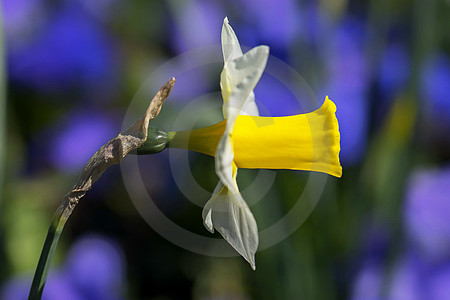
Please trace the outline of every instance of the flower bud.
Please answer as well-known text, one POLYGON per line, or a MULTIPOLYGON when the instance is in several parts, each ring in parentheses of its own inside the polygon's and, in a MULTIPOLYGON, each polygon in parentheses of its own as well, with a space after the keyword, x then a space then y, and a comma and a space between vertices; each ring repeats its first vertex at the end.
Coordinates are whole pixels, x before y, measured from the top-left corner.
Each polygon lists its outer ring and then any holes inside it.
POLYGON ((167 143, 169 142, 169 134, 166 132, 158 128, 149 126, 148 130, 148 134, 146 142, 139 148, 137 150, 137 154, 140 155, 153 154, 158 153, 162 151, 167 147, 167 143))

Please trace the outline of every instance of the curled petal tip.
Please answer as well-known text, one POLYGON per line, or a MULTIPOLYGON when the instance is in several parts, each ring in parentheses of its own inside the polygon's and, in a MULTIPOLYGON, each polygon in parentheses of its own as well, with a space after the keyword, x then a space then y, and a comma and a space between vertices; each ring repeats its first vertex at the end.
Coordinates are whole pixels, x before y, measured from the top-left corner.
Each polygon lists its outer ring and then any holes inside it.
POLYGON ((256 271, 256 267, 255 258, 254 256, 252 257, 248 260, 248 261, 253 271, 256 271))
POLYGON ((213 225, 208 223, 204 222, 204 225, 206 228, 210 233, 214 233, 214 229, 213 225))
POLYGON ((204 221, 203 223, 205 227, 209 232, 214 233, 214 229, 212 219, 212 215, 211 217, 212 212, 210 208, 205 206, 204 210, 203 208, 202 216, 204 221))
POLYGON ((261 48, 261 50, 263 53, 268 55, 269 51, 270 51, 270 47, 266 45, 260 45, 262 46, 257 46, 261 48))

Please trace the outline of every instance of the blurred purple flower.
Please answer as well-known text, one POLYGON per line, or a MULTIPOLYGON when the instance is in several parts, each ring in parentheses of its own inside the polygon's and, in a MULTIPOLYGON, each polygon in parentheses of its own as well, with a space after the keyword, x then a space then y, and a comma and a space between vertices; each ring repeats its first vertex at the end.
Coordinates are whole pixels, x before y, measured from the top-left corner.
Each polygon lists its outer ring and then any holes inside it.
POLYGON ((171 25, 170 39, 173 49, 179 54, 198 48, 207 46, 220 44, 220 31, 225 15, 221 6, 218 1, 196 0, 190 0, 180 3, 176 2, 176 5, 171 5, 173 18, 171 25))
POLYGON ((284 116, 304 113, 298 101, 295 97, 280 81, 266 73, 261 76, 261 78, 255 89, 255 98, 261 115, 272 116, 284 116))
POLYGON ((388 299, 397 300, 431 300, 450 299, 450 285, 448 284, 450 279, 450 264, 448 261, 444 264, 432 265, 423 260, 421 256, 414 253, 410 252, 399 259, 390 278, 390 283, 388 289, 388 299))
MULTIPOLYGON (((220 32, 225 15, 219 1, 193 0, 189 0, 175 5, 171 5, 172 18, 169 35, 171 45, 174 51, 179 54, 206 47, 215 46, 220 50, 220 32)), ((193 55, 179 56, 170 62, 173 64, 168 67, 168 72, 161 73, 162 80, 167 80, 168 76, 174 76, 177 80, 177 84, 172 93, 172 98, 181 102, 190 101, 194 98, 202 95, 207 92, 211 85, 210 79, 206 71, 203 67, 205 64, 203 60, 193 61, 194 56, 202 59, 202 55, 194 54, 193 55)), ((216 89, 216 80, 214 87, 216 89)))
POLYGON ((405 45, 393 43, 388 45, 383 54, 379 67, 378 80, 380 92, 383 99, 395 97, 400 92, 406 88, 410 76, 410 61, 409 54, 405 45))
POLYGON ((431 115, 430 118, 434 122, 441 122, 446 128, 450 128, 450 99, 448 95, 450 79, 450 58, 444 54, 440 53, 432 57, 427 61, 421 74, 421 95, 429 106, 431 115))
POLYGON ((437 170, 425 170, 416 172, 409 180, 406 196, 404 214, 406 229, 413 244, 419 248, 428 259, 433 261, 446 260, 450 259, 450 224, 448 220, 450 213, 450 203, 449 199, 450 191, 450 166, 437 170))
MULTIPOLYGON (((42 300, 108 300, 121 299, 124 277, 124 262, 123 255, 116 244, 100 236, 89 236, 81 239, 71 248, 66 265, 63 269, 49 273, 43 294, 42 300)), ((27 300, 31 282, 31 278, 18 277, 7 282, 3 285, 0 299, 5 300, 27 300)))
POLYGON ((79 111, 69 116, 58 126, 59 130, 54 137, 50 145, 50 158, 53 165, 61 171, 69 172, 78 171, 83 167, 94 153, 105 143, 116 136, 119 131, 119 124, 114 123, 114 118, 105 114, 93 112, 79 111))
POLYGON ((306 40, 310 45, 320 49, 322 45, 326 40, 327 37, 326 30, 330 27, 329 22, 329 15, 326 14, 326 12, 320 9, 320 3, 316 1, 308 1, 301 9, 300 11, 302 23, 300 26, 304 29, 304 36, 306 40))
POLYGON ((46 23, 42 30, 32 36, 27 44, 20 48, 10 52, 8 58, 10 77, 21 84, 48 91, 57 90, 72 87, 81 87, 102 91, 111 85, 114 80, 117 66, 113 43, 109 38, 103 28, 82 9, 78 6, 68 5, 57 10, 46 23))
POLYGON ((365 150, 367 141, 368 119, 368 100, 367 96, 368 88, 368 73, 363 51, 364 35, 364 24, 358 19, 347 18, 337 27, 329 46, 324 49, 324 58, 329 76, 328 82, 324 88, 321 97, 328 95, 336 104, 341 137, 341 162, 345 165, 350 165, 356 163, 362 156, 365 150))
POLYGON ((81 6, 88 12, 93 16, 97 18, 97 19, 104 20, 108 19, 114 12, 117 7, 119 0, 98 0, 94 1, 90 0, 70 0, 70 1, 80 5, 81 6))
POLYGON ((445 263, 447 264, 440 266, 429 279, 428 284, 429 293, 428 294, 429 300, 433 300, 450 299, 450 262, 445 263))
POLYGON ((58 300, 62 299, 73 300, 79 300, 84 299, 80 293, 75 289, 72 283, 66 274, 57 271, 50 274, 48 277, 42 297, 42 300, 58 300))
POLYGON ((362 254, 363 260, 362 266, 359 271, 353 284, 352 291, 352 295, 351 299, 358 300, 374 300, 383 299, 382 295, 384 282, 385 264, 388 255, 390 240, 390 232, 388 228, 380 223, 374 223, 369 226, 364 233, 364 239, 363 243, 364 247, 362 254))
POLYGON ((33 11, 39 4, 42 0, 2 0, 1 4, 3 11, 3 22, 6 30, 14 30, 23 26, 26 26, 27 21, 29 21, 27 18, 31 15, 33 11))
POLYGON ((411 253, 400 258, 395 267, 393 275, 389 285, 389 293, 388 299, 397 300, 417 300, 424 299, 425 293, 424 282, 422 281, 424 273, 424 267, 416 255, 411 253))
POLYGON ((382 299, 381 296, 383 280, 383 271, 381 265, 372 261, 369 261, 364 265, 359 273, 356 278, 354 285, 352 289, 352 295, 351 299, 356 300, 377 300, 382 299))
POLYGON ((118 245, 104 238, 92 236, 86 237, 78 241, 71 249, 64 271, 72 284, 83 297, 83 299, 102 300, 108 300, 119 299, 122 293, 124 277, 124 259, 122 254, 118 245))
POLYGON ((1 300, 25 300, 28 298, 28 294, 31 282, 31 279, 28 278, 18 277, 16 278, 15 278, 5 282, 1 288, 1 292, 0 297, 1 300))
POLYGON ((242 24, 235 24, 242 38, 242 44, 246 46, 246 42, 253 42, 247 45, 251 47, 253 43, 260 44, 265 44, 271 47, 271 53, 284 58, 284 54, 287 50, 296 36, 300 27, 300 17, 299 10, 297 6, 297 1, 291 0, 235 0, 235 7, 239 7, 240 18, 242 21, 242 24))
POLYGON ((42 25, 46 11, 43 0, 2 0, 1 4, 3 11, 3 21, 5 37, 9 50, 10 51, 21 45, 26 39, 31 37, 34 32, 42 25))
POLYGON ((203 95, 208 92, 208 87, 211 86, 210 78, 208 78, 206 74, 205 69, 199 68, 195 68, 181 72, 174 68, 171 76, 175 77, 177 81, 177 86, 172 90, 171 96, 174 100, 174 103, 179 103, 192 101, 195 98, 203 95))

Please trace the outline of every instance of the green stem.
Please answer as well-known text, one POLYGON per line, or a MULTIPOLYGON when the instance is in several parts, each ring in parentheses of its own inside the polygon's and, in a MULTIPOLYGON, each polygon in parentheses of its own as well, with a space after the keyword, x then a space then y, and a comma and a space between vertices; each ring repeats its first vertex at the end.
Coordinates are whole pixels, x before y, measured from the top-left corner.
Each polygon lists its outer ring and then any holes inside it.
POLYGON ((47 277, 49 268, 61 234, 66 223, 74 207, 75 206, 68 205, 68 202, 64 201, 60 206, 54 215, 52 223, 48 231, 47 235, 40 257, 34 276, 29 295, 28 300, 37 300, 41 299, 44 287, 47 277))
MULTIPOLYGON (((6 124, 7 120, 6 113, 6 103, 5 72, 5 50, 3 34, 4 27, 3 24, 3 16, 2 7, 0 4, 0 220, 2 217, 2 206, 3 198, 5 194, 4 191, 5 184, 6 164, 5 156, 6 150, 6 124)), ((6 269, 6 263, 4 260, 4 256, 2 255, 4 251, 3 234, 3 230, 0 223, 0 265, 4 265, 0 273, 0 282, 5 274, 6 269)))
POLYGON ((3 195, 3 189, 5 169, 5 162, 4 157, 6 145, 6 111, 5 88, 5 63, 4 65, 5 57, 4 48, 3 29, 4 31, 2 9, 0 5, 0 146, 0 164, 0 211, 1 209, 1 202, 3 195))
MULTIPOLYGON (((37 300, 41 299, 49 268, 60 236, 66 223, 79 201, 110 166, 117 164, 129 153, 142 146, 147 138, 147 131, 149 122, 157 116, 161 110, 161 106, 170 93, 175 83, 175 78, 171 78, 156 94, 149 105, 144 116, 136 121, 131 127, 117 135, 116 137, 105 144, 98 150, 94 154, 84 167, 78 180, 72 189, 65 197, 55 214, 44 244, 33 280, 28 299, 31 300, 37 300)), ((156 134, 153 136, 157 138, 154 142, 164 139, 164 132, 162 132, 163 137, 161 138, 156 134)))

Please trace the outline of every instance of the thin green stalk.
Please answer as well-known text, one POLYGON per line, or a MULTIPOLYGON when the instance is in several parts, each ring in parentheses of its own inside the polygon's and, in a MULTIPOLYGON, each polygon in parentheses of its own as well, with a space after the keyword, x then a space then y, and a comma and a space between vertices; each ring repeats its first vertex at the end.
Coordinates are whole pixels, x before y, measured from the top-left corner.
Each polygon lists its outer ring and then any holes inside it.
POLYGON ((64 202, 60 207, 55 214, 51 225, 48 231, 46 239, 43 247, 35 274, 33 280, 28 299, 31 300, 37 300, 41 299, 49 268, 61 234, 66 223, 74 207, 70 211, 70 206, 64 207, 66 202, 64 202))
MULTIPOLYGON (((5 79, 5 55, 4 48, 3 29, 4 31, 3 20, 2 7, 0 4, 0 220, 2 216, 2 202, 4 195, 4 183, 6 171, 5 170, 6 166, 5 162, 6 142, 6 120, 5 79)), ((5 265, 2 261, 3 259, 3 255, 1 255, 3 251, 2 247, 3 235, 3 231, 0 223, 0 264, 5 265)), ((6 268, 3 268, 3 271, 0 271, 0 279, 5 275, 4 273, 6 268)))
POLYGON ((1 212, 1 202, 3 195, 4 174, 5 174, 4 158, 6 142, 6 111, 5 88, 5 72, 4 55, 5 57, 4 48, 3 29, 4 31, 3 23, 3 19, 2 8, 0 5, 0 146, 0 207, 1 212))
POLYGON ((31 300, 40 300, 42 295, 51 262, 61 234, 66 223, 79 201, 109 167, 120 162, 129 152, 139 148, 146 142, 149 122, 159 114, 163 103, 170 93, 175 83, 175 78, 171 78, 157 93, 151 102, 144 116, 136 121, 129 129, 122 132, 116 137, 105 144, 93 155, 82 171, 81 175, 74 187, 65 197, 54 216, 45 241, 33 280, 28 299, 31 300))

